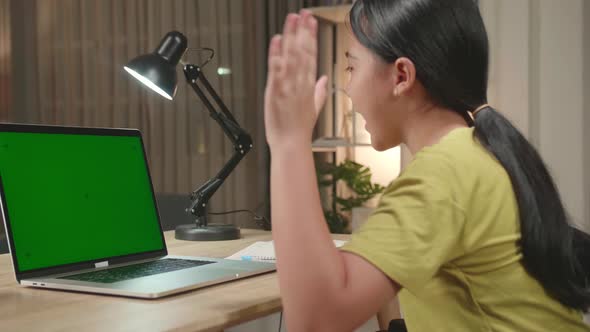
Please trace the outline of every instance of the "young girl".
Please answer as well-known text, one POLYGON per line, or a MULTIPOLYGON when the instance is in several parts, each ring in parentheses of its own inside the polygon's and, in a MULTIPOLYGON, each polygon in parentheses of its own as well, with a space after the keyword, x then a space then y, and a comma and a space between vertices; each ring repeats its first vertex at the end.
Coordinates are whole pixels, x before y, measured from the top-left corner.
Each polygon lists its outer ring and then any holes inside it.
POLYGON ((321 210, 311 149, 312 131, 326 96, 326 76, 316 82, 317 58, 317 22, 307 11, 287 16, 283 34, 272 39, 269 51, 269 70, 265 100, 266 134, 271 153, 271 192, 273 235, 276 247, 278 274, 288 331, 350 331, 364 322, 395 296, 399 296, 408 331, 590 331, 581 314, 590 307, 588 236, 570 226, 553 181, 534 147, 498 112, 487 103, 488 39, 480 13, 475 0, 356 0, 349 16, 352 38, 348 56, 350 79, 346 90, 356 110, 365 118, 374 149, 383 151, 405 143, 415 158, 386 190, 376 211, 340 252, 334 246, 321 210))

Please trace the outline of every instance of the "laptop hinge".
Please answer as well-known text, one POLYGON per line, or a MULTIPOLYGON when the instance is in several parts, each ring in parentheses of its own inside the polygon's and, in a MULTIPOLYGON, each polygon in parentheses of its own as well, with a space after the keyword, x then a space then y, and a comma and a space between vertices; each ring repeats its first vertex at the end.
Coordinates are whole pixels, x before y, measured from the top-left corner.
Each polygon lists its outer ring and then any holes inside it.
POLYGON ((99 262, 95 263, 95 268, 98 268, 105 267, 109 266, 108 261, 102 261, 104 262, 99 262))

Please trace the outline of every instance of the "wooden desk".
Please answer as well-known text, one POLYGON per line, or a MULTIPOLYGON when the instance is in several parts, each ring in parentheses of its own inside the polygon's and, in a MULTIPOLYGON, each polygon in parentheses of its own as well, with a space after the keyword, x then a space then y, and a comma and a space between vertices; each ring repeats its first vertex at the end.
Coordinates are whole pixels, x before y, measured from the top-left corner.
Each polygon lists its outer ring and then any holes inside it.
MULTIPOLYGON (((222 284, 154 300, 146 300, 22 287, 16 283, 9 255, 0 255, 0 331, 163 331, 167 330, 184 331, 222 331, 226 328, 251 320, 282 310, 276 273, 272 273, 222 284)), ((210 242, 192 242, 175 240, 173 231, 165 233, 169 253, 176 255, 226 257, 256 241, 271 240, 270 232, 242 229, 242 239, 232 241, 210 242)), ((347 235, 338 235, 334 238, 347 239, 347 235)))

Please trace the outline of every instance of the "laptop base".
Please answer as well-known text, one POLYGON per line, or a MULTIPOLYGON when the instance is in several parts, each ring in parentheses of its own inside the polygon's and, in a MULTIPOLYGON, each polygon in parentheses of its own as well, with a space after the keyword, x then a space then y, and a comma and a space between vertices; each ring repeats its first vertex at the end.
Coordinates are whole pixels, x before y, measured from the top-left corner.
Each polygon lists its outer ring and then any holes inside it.
POLYGON ((162 258, 171 258, 195 260, 203 260, 215 262, 217 264, 208 264, 181 270, 111 283, 103 283, 64 279, 59 275, 55 275, 29 279, 20 280, 21 285, 30 287, 52 289, 121 296, 139 298, 158 298, 187 291, 275 271, 275 265, 272 263, 218 259, 205 257, 191 257, 170 255, 162 258))

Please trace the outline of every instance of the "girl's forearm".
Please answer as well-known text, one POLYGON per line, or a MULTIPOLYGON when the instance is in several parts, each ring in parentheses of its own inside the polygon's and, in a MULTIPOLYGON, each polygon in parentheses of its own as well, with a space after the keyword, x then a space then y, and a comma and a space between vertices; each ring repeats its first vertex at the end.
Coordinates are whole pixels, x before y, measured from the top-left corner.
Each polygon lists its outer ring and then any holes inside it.
POLYGON ((336 306, 330 303, 346 284, 344 263, 340 252, 335 248, 322 211, 311 146, 306 144, 296 144, 276 151, 272 151, 271 176, 271 216, 281 294, 287 317, 293 317, 297 322, 291 321, 289 325, 295 324, 302 328, 310 328, 305 324, 312 324, 315 319, 325 319, 336 306))

